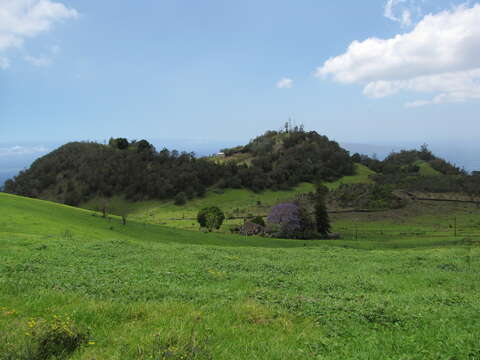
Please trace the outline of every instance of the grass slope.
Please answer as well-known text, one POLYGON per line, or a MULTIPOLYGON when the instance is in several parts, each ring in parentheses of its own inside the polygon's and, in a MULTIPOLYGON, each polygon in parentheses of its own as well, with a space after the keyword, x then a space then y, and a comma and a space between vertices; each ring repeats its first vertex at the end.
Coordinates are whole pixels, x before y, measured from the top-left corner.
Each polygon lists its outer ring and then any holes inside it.
POLYGON ((432 166, 427 162, 420 160, 419 160, 415 162, 415 165, 419 166, 419 168, 420 168, 418 173, 419 175, 428 176, 433 176, 442 175, 440 172, 432 168, 432 166))
MULTIPOLYGON (((250 214, 257 215, 265 215, 276 204, 294 199, 296 196, 314 191, 314 185, 310 183, 303 183, 288 191, 276 191, 268 190, 258 193, 245 189, 210 189, 205 197, 192 199, 182 206, 177 206, 171 201, 145 201, 130 203, 117 196, 111 202, 117 205, 113 207, 129 208, 131 217, 139 221, 166 225, 172 227, 191 230, 198 229, 196 221, 182 219, 194 219, 201 208, 212 206, 218 206, 226 213, 227 217, 236 217, 250 214)), ((356 163, 356 175, 346 176, 337 181, 325 184, 331 189, 335 189, 342 184, 363 183, 370 183, 369 176, 375 173, 363 165, 356 163)), ((99 202, 98 198, 83 205, 83 207, 91 209, 95 208, 95 204, 99 202)), ((239 221, 225 221, 222 231, 228 232, 228 226, 239 221)))
POLYGON ((478 329, 480 302, 478 295, 480 263, 479 248, 472 245, 442 248, 368 251, 325 246, 321 242, 309 243, 263 239, 245 240, 239 237, 196 233, 133 222, 123 227, 118 219, 106 220, 87 211, 41 201, 0 194, 0 359, 30 360, 47 359, 28 353, 29 346, 42 343, 41 333, 35 331, 42 319, 67 318, 80 329, 88 330, 88 342, 71 354, 71 359, 385 359, 477 359, 480 355, 478 329))

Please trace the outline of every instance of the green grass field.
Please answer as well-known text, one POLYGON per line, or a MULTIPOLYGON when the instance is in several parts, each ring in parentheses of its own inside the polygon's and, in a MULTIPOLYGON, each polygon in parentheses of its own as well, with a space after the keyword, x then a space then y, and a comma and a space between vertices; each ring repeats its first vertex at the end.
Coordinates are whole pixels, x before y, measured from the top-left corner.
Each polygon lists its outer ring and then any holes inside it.
MULTIPOLYGON (((125 227, 116 217, 107 220, 90 211, 0 193, 0 360, 83 359, 373 359, 480 359, 479 320, 480 249, 475 238, 465 240, 446 235, 440 246, 432 242, 425 245, 412 234, 398 237, 377 235, 356 240, 356 248, 369 245, 372 250, 352 249, 353 239, 336 242, 263 239, 186 231, 130 220, 125 227), (79 333, 79 347, 69 354, 58 351, 69 347, 62 337, 70 338, 79 333), (403 242, 403 249, 388 249, 380 244, 403 242)), ((400 217, 393 222, 378 215, 370 220, 384 226, 411 226, 400 217)), ((471 220, 477 216, 472 209, 455 209, 474 230, 479 228, 471 220)), ((336 227, 352 226, 345 214, 334 218, 336 227)), ((419 216, 417 226, 426 225, 438 210, 432 209, 432 214, 419 216)), ((352 222, 368 225, 368 214, 362 214, 352 222)))

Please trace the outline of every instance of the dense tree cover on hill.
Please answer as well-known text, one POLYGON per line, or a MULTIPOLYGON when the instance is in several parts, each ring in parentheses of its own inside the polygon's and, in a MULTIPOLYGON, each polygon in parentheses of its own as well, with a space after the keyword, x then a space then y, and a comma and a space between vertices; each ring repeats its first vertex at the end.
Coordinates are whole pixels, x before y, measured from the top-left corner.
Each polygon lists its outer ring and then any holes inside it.
POLYGON ((388 209, 393 209, 400 208, 405 205, 405 201, 401 198, 395 195, 393 191, 394 189, 392 185, 380 184, 376 183, 372 184, 360 184, 343 184, 330 193, 330 201, 333 206, 338 206, 344 208, 367 209, 373 210, 388 209))
POLYGON ((399 152, 392 153, 382 161, 365 155, 355 154, 351 157, 355 163, 361 163, 377 173, 372 177, 376 184, 384 186, 406 189, 412 191, 417 191, 443 193, 449 192, 466 193, 472 196, 480 195, 480 176, 470 175, 464 170, 445 160, 436 156, 428 149, 427 145, 423 145, 419 150, 403 150, 399 152), (422 172, 422 166, 428 170, 427 173, 422 172))
POLYGON ((146 141, 134 142, 127 147, 111 141, 109 146, 88 142, 76 142, 67 144, 34 162, 30 168, 6 183, 5 191, 25 196, 46 198, 76 205, 98 195, 108 197, 117 194, 122 194, 132 200, 148 199, 152 198, 161 199, 171 198, 182 191, 190 198, 205 194, 205 188, 214 184, 222 175, 222 168, 207 160, 195 158, 194 154, 171 151, 164 149, 158 152, 146 141))
POLYGON ((227 157, 232 157, 236 154, 249 154, 250 164, 238 164, 232 161, 226 163, 227 172, 221 185, 225 187, 245 187, 255 190, 262 190, 267 188, 276 189, 287 189, 301 182, 332 181, 341 178, 342 176, 354 174, 354 165, 349 153, 334 142, 314 131, 308 132, 304 131, 302 127, 296 127, 289 129, 288 127, 283 131, 268 131, 263 135, 256 138, 246 145, 222 150, 227 157))
POLYGON ((428 149, 427 145, 423 144, 419 150, 402 150, 399 152, 393 152, 382 161, 375 158, 372 158, 366 155, 354 154, 352 158, 354 162, 363 164, 372 170, 383 175, 395 175, 399 176, 406 175, 418 175, 420 169, 419 162, 424 162, 429 165, 432 169, 443 175, 466 175, 466 172, 462 169, 452 164, 447 161, 436 156, 428 149))
POLYGON ((124 138, 110 139, 109 144, 105 145, 92 142, 76 142, 67 144, 34 162, 31 167, 6 183, 5 191, 16 194, 53 200, 72 205, 77 205, 97 196, 108 197, 115 195, 124 195, 129 199, 134 201, 150 199, 174 199, 179 206, 195 196, 203 196, 207 187, 215 185, 232 188, 246 188, 258 191, 265 189, 286 189, 304 181, 322 180, 326 181, 338 179, 342 176, 353 174, 354 166, 349 154, 336 143, 314 132, 305 132, 300 127, 279 132, 271 131, 253 140, 244 147, 239 147, 238 151, 247 153, 251 156, 249 164, 242 164, 231 161, 220 163, 207 158, 196 158, 193 153, 181 153, 164 149, 158 152, 147 140, 129 141, 124 138))
POLYGON ((380 180, 386 183, 394 184, 398 187, 401 187, 411 191, 417 191, 439 193, 464 193, 473 197, 480 197, 480 176, 468 175, 459 176, 457 175, 445 175, 441 176, 428 176, 410 177, 399 180, 387 177, 380 180))
POLYGON ((436 192, 461 192, 480 197, 480 176, 467 175, 463 170, 432 154, 425 144, 420 150, 406 150, 390 154, 386 159, 381 160, 358 154, 352 156, 335 142, 313 131, 307 132, 301 127, 287 127, 283 130, 267 132, 251 141, 246 145, 224 150, 225 158, 221 160, 209 158, 196 158, 194 154, 163 149, 159 152, 146 140, 130 141, 125 138, 110 139, 108 146, 92 142, 75 142, 67 144, 34 162, 30 168, 5 183, 5 192, 57 201, 72 205, 77 205, 96 197, 110 197, 114 195, 122 195, 133 201, 152 199, 174 199, 177 205, 182 205, 189 199, 204 195, 208 187, 215 186, 223 188, 245 188, 257 191, 268 189, 279 190, 288 189, 302 182, 316 182, 333 181, 345 176, 354 174, 354 163, 361 163, 377 173, 372 177, 377 186, 362 186, 343 188, 340 198, 347 202, 369 201, 367 205, 376 204, 386 199, 389 206, 396 203, 391 195, 392 188, 436 192), (380 193, 378 189, 391 189, 380 193))

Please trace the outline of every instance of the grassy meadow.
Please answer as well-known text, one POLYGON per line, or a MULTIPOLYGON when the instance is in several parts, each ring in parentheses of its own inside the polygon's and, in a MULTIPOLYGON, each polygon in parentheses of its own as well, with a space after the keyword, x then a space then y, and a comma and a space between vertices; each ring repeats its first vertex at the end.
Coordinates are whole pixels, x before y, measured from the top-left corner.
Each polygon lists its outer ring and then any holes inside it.
MULTIPOLYGON (((314 185, 310 183, 302 183, 291 190, 279 191, 267 190, 257 193, 247 189, 209 189, 203 198, 194 198, 182 206, 175 205, 173 200, 167 201, 141 201, 134 203, 129 202, 118 196, 108 200, 108 206, 113 213, 118 209, 128 209, 129 217, 137 221, 168 226, 181 229, 192 230, 198 230, 198 225, 195 219, 199 210, 205 207, 218 206, 225 212, 227 219, 222 227, 221 232, 229 233, 229 225, 241 223, 241 219, 227 220, 231 217, 240 217, 251 215, 267 215, 272 206, 279 203, 292 200, 299 195, 314 192, 314 185)), ((337 181, 324 184, 331 189, 335 189, 342 184, 367 183, 371 182, 369 176, 375 173, 361 164, 356 164, 356 175, 342 177, 337 181)), ((102 203, 103 199, 94 199, 81 206, 87 209, 95 209, 102 203)))
POLYGON ((79 359, 420 359, 480 359, 479 309, 480 249, 475 233, 479 228, 480 219, 473 208, 455 208, 441 213, 437 221, 441 229, 451 229, 443 223, 456 213, 460 224, 470 226, 469 235, 445 233, 439 243, 414 235, 423 228, 434 229, 431 224, 439 209, 422 210, 415 219, 406 215, 391 219, 377 214, 360 214, 352 221, 343 214, 334 217, 334 227, 353 229, 354 224, 365 226, 359 234, 366 234, 371 223, 396 228, 397 235, 369 231, 371 235, 337 241, 308 241, 247 238, 219 233, 206 234, 132 220, 123 226, 119 218, 104 219, 95 212, 0 193, 0 360, 79 359))

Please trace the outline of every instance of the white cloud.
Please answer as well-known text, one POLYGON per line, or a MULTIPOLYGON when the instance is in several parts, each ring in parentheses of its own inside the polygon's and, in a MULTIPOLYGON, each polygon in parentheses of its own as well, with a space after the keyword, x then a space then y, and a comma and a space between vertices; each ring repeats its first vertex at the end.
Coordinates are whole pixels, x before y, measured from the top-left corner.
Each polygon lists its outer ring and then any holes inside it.
POLYGON ((293 80, 289 78, 282 78, 281 80, 277 82, 276 87, 280 89, 291 88, 293 87, 293 80))
POLYGON ((389 39, 370 38, 362 42, 354 41, 348 48, 346 53, 328 60, 316 72, 316 76, 321 77, 331 76, 334 80, 343 83, 365 84, 364 93, 368 97, 379 98, 392 95, 401 91, 407 91, 425 93, 437 93, 433 100, 423 100, 408 104, 417 106, 435 103, 458 102, 479 98, 480 84, 480 3, 472 7, 460 6, 450 11, 444 11, 434 15, 427 15, 415 27, 412 31, 389 39))
POLYGON ((403 8, 400 15, 396 15, 396 7, 401 4, 404 4, 408 1, 404 0, 388 0, 385 6, 384 11, 384 16, 389 19, 396 22, 400 23, 404 27, 412 25, 412 10, 409 8, 403 8))
POLYGON ((0 53, 4 53, 13 48, 17 48, 21 47, 27 38, 32 38, 50 30, 54 23, 64 20, 78 17, 78 12, 74 9, 67 8, 63 3, 48 0, 0 0, 0 53))

